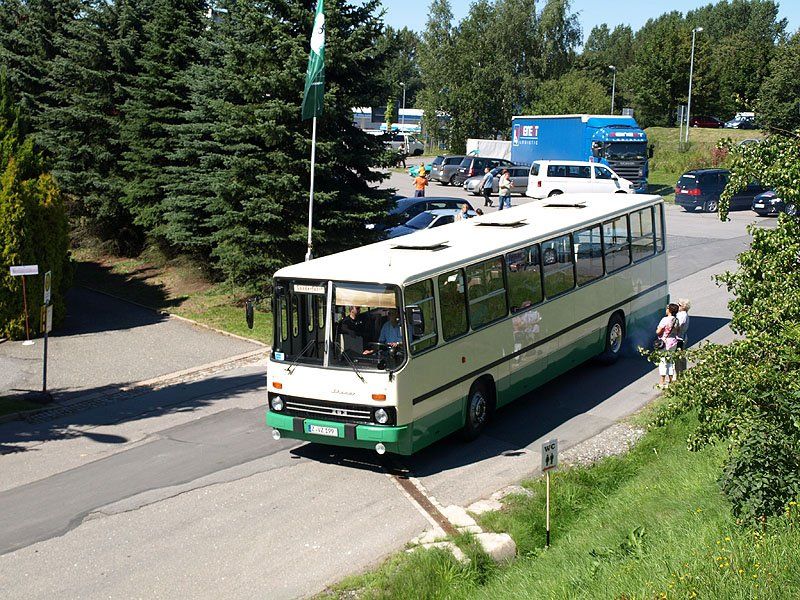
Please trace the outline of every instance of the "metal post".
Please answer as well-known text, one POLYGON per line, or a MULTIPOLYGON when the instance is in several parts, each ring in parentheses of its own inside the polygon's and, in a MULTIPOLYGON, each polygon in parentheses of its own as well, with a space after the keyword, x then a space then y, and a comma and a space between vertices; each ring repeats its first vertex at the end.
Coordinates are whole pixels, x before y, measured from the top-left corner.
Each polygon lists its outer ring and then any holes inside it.
POLYGON ((313 246, 312 241, 313 209, 314 187, 315 165, 316 136, 317 126, 317 118, 313 116, 312 125, 312 138, 311 161, 310 184, 310 193, 308 213, 308 227, 307 250, 305 257, 305 261, 310 261, 312 258, 312 250, 313 246))
POLYGON ((406 92, 406 87, 405 83, 400 83, 403 89, 403 94, 401 114, 401 129, 405 132, 404 124, 405 114, 406 92))
POLYGON ((26 335, 26 340, 22 345, 32 345, 34 342, 30 339, 29 322, 29 317, 27 304, 26 285, 26 276, 22 275, 23 298, 24 308, 25 321, 26 335))
POLYGON ((617 68, 613 65, 609 65, 609 68, 613 71, 612 86, 611 112, 612 116, 615 111, 615 83, 617 68))
POLYGON ((47 362, 48 340, 48 330, 47 323, 45 318, 44 336, 43 351, 43 377, 42 392, 45 393, 47 392, 47 362))
POLYGON ((549 469, 546 473, 546 547, 550 547, 550 476, 549 469))
POLYGON ((697 27, 692 30, 692 42, 690 64, 690 74, 688 96, 687 106, 685 142, 688 143, 689 139, 690 118, 692 90, 693 70, 694 55, 695 49, 695 43, 696 33, 704 31, 702 27, 697 27))

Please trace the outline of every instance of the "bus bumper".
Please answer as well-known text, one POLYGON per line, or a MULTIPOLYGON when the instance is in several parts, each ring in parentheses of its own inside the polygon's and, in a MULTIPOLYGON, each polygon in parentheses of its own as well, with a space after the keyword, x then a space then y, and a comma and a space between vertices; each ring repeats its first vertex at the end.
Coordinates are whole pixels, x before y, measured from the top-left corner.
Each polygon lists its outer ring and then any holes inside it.
POLYGON ((399 454, 411 454, 410 426, 384 426, 360 425, 313 419, 306 419, 278 413, 267 410, 266 415, 266 425, 279 431, 282 437, 325 444, 374 450, 377 443, 383 444, 388 452, 399 454), (336 430, 336 436, 311 433, 307 432, 310 425, 336 430))

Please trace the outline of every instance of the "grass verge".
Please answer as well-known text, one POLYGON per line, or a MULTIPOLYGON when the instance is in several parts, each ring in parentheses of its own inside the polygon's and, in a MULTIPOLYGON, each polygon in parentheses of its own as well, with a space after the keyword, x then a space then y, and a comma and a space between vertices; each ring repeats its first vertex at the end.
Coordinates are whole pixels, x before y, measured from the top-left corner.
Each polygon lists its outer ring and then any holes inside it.
POLYGON ((91 247, 85 245, 72 251, 76 266, 75 283, 125 299, 155 310, 163 311, 190 319, 213 328, 270 344, 272 336, 272 314, 265 311, 257 311, 254 329, 250 330, 246 327, 243 304, 247 294, 245 290, 224 284, 211 283, 201 268, 185 258, 167 259, 152 247, 136 258, 123 258, 111 256, 91 247))
POLYGON ((755 529, 737 524, 716 483, 725 450, 720 444, 692 454, 685 449, 685 440, 697 421, 686 415, 671 425, 649 432, 629 454, 601 461, 592 467, 564 469, 551 477, 552 509, 551 516, 552 546, 544 550, 544 483, 541 478, 523 483, 534 495, 513 498, 503 511, 481 517, 483 528, 510 533, 518 545, 518 559, 504 569, 478 564, 463 567, 443 552, 418 552, 394 556, 376 571, 347 580, 321 597, 328 598, 581 598, 665 598, 800 598, 800 518, 794 505, 788 513, 755 529))

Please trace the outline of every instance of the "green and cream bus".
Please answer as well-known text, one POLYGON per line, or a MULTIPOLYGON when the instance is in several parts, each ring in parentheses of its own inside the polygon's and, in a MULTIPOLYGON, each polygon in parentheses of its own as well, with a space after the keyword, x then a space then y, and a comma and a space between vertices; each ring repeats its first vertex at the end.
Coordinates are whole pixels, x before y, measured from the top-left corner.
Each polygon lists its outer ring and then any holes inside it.
POLYGON ((459 429, 468 440, 478 435, 495 410, 594 356, 611 363, 620 355, 624 341, 638 330, 648 339, 668 300, 667 265, 663 200, 656 195, 575 194, 560 196, 335 254, 281 269, 274 275, 274 341, 267 372, 268 403, 266 422, 275 436, 408 455, 459 429))

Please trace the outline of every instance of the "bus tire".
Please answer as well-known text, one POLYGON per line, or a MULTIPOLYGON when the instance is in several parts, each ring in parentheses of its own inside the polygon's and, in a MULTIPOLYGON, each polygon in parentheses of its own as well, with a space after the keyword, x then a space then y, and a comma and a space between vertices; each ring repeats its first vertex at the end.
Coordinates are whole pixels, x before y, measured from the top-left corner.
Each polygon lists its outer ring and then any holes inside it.
POLYGON ((486 385, 482 382, 478 380, 471 388, 467 399, 465 423, 461 433, 461 436, 464 441, 471 441, 477 438, 481 433, 485 427, 491 413, 492 401, 486 385))
POLYGON ((598 355, 598 360, 603 364, 610 365, 615 363, 618 359, 622 352, 625 339, 625 320, 622 314, 618 313, 614 313, 611 317, 608 324, 605 335, 605 348, 602 354, 598 355))

